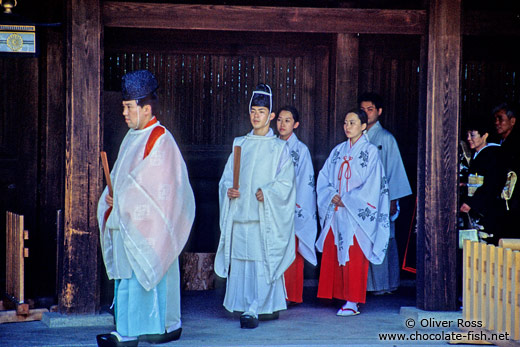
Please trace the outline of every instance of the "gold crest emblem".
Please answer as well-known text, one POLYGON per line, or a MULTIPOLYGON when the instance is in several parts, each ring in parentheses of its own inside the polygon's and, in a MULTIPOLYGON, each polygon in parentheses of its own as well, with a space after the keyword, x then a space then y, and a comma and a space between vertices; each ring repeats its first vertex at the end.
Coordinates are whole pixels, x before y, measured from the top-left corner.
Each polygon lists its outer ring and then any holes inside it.
POLYGON ((20 51, 23 47, 23 40, 21 36, 15 33, 13 33, 7 37, 7 46, 13 51, 20 51))

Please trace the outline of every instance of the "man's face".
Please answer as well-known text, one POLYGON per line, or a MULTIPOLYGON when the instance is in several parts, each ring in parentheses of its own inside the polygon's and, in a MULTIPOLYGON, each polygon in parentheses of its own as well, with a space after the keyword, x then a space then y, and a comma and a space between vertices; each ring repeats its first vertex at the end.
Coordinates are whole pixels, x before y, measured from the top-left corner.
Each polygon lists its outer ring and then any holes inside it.
POLYGON ((137 105, 136 100, 131 100, 122 102, 123 110, 123 115, 127 124, 129 128, 134 129, 138 129, 143 118, 142 110, 140 106, 137 105), (137 116, 139 111, 139 117, 137 116))
POLYGON ((508 117, 505 111, 506 110, 499 110, 499 111, 495 113, 494 118, 495 116, 495 127, 497 131, 498 134, 504 139, 507 137, 512 130, 516 121, 516 117, 508 118, 508 117))
POLYGON ((269 122, 274 118, 275 114, 273 113, 269 113, 269 108, 261 106, 252 106, 250 113, 250 119, 252 126, 254 130, 260 130, 269 127, 269 122))
POLYGON ((373 102, 369 101, 362 101, 360 105, 361 110, 365 111, 368 117, 368 122, 367 124, 369 128, 378 121, 378 119, 382 112, 382 108, 377 109, 373 102))

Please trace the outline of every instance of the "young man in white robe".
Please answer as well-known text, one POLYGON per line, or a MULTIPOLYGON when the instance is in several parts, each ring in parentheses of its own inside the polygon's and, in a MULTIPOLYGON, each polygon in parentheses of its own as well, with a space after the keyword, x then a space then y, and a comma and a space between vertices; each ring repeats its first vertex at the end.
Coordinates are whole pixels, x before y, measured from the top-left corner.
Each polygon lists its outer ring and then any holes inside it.
POLYGON ((119 153, 110 176, 113 187, 113 193, 106 187, 98 203, 98 220, 100 228, 100 243, 108 277, 115 280, 114 306, 116 330, 109 334, 97 335, 98 346, 137 346, 138 341, 162 343, 178 339, 181 333, 180 282, 178 257, 188 238, 195 215, 195 203, 185 163, 173 137, 153 115, 157 104, 156 90, 158 85, 154 75, 145 69, 126 74, 122 80, 123 102, 123 115, 129 129, 120 147, 119 153))
POLYGON ((304 276, 304 259, 314 266, 318 265, 315 250, 315 244, 317 232, 317 220, 316 201, 315 178, 312 161, 309 150, 305 144, 299 140, 293 130, 300 126, 299 115, 297 109, 291 106, 284 106, 279 110, 277 120, 277 128, 280 139, 287 141, 292 159, 295 167, 296 183, 295 233, 296 235, 296 259, 284 274, 285 284, 287 292, 287 300, 291 303, 302 303, 304 276))
POLYGON ((259 84, 253 93, 249 107, 250 119, 253 129, 249 134, 234 139, 233 148, 241 146, 241 155, 238 188, 233 186, 234 152, 230 155, 219 184, 220 218, 221 235, 215 261, 215 272, 219 277, 227 278, 226 291, 223 305, 229 312, 243 312, 240 318, 241 328, 257 328, 259 319, 276 319, 280 310, 286 309, 286 294, 282 275, 295 258, 294 213, 295 199, 294 168, 286 142, 277 138, 269 125, 275 115, 272 111, 272 93, 270 87, 264 84, 259 84))
POLYGON ((359 314, 358 303, 365 303, 368 263, 381 264, 385 256, 389 237, 389 203, 387 182, 377 148, 371 144, 363 133, 366 128, 367 116, 364 111, 353 110, 347 113, 343 127, 348 140, 336 146, 326 161, 318 176, 317 185, 317 197, 319 214, 322 231, 316 243, 317 249, 323 253, 322 257, 317 297, 321 298, 346 300, 345 305, 338 310, 337 316, 350 316, 359 314))
POLYGON ((366 112, 368 117, 367 134, 369 141, 378 148, 382 163, 388 180, 390 203, 390 236, 389 245, 386 257, 381 265, 370 264, 369 269, 367 285, 367 291, 372 292, 376 295, 388 294, 394 292, 399 287, 400 281, 400 268, 399 259, 395 234, 395 221, 399 215, 400 210, 399 205, 399 199, 412 194, 412 192, 396 140, 392 134, 381 126, 379 119, 383 111, 383 104, 382 99, 377 93, 364 93, 359 98, 359 107, 366 112))

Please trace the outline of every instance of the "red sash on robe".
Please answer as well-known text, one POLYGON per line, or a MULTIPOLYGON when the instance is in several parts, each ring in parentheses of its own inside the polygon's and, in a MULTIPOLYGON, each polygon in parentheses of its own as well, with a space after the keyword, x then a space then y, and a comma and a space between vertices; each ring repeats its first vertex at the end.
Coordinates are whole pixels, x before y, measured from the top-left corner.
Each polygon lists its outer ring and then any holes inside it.
MULTIPOLYGON (((151 134, 150 134, 146 144, 144 153, 143 158, 144 159, 149 155, 159 137, 163 135, 165 132, 165 128, 162 126, 158 126, 152 130, 151 134)), ((107 221, 110 214, 112 210, 112 206, 110 206, 106 211, 104 215, 104 224, 107 221)), ((149 121, 145 127, 143 129, 147 128, 151 126, 156 123, 157 123, 157 119, 154 117, 153 119, 149 121)), ((104 225, 103 228, 104 230, 104 225)))

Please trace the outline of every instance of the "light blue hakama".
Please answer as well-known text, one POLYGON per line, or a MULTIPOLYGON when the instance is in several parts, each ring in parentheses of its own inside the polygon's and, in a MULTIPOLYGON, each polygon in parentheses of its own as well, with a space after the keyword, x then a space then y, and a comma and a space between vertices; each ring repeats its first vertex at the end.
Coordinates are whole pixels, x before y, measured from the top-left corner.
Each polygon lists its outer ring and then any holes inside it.
MULTIPOLYGON (((367 132, 370 142, 378 147, 380 155, 388 181, 390 201, 397 200, 413 193, 412 192, 401 156, 397 142, 394 137, 388 130, 384 129, 380 123, 376 122, 367 132)), ((367 285, 367 291, 376 292, 390 292, 395 290, 399 287, 400 281, 400 268, 397 244, 395 237, 395 219, 391 215, 390 238, 386 256, 382 264, 377 265, 371 264, 369 266, 367 285)))
POLYGON ((397 290, 400 284, 400 268, 397 244, 395 237, 395 222, 390 222, 390 230, 391 230, 387 252, 382 264, 377 265, 373 264, 370 264, 367 278, 367 291, 373 292, 384 291, 391 292, 397 290))
POLYGON ((150 291, 146 291, 137 280, 133 272, 131 278, 118 280, 115 281, 115 294, 114 298, 115 310, 116 329, 119 334, 123 336, 137 336, 145 334, 163 334, 165 331, 170 332, 181 327, 180 296, 180 279, 178 258, 171 266, 166 274, 156 287, 152 288, 150 291))

